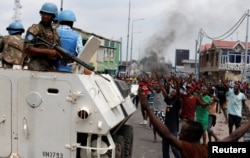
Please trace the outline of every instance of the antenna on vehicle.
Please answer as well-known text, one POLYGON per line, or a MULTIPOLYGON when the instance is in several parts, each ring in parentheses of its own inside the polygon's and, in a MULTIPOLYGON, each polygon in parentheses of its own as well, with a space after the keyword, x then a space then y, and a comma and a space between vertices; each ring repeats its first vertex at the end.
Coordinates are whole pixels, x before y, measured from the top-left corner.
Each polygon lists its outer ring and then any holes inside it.
POLYGON ((64 10, 63 9, 63 0, 61 0, 61 6, 60 11, 64 10))

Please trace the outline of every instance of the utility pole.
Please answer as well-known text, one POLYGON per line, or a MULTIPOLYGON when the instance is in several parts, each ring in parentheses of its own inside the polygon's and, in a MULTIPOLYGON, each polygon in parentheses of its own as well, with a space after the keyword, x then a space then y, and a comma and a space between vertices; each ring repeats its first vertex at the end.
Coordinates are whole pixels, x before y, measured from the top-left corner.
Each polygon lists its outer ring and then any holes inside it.
POLYGON ((122 48, 123 44, 122 40, 122 36, 120 39, 121 44, 120 45, 120 52, 119 65, 121 65, 122 61, 122 53, 123 55, 122 48))
POLYGON ((15 22, 21 22, 21 18, 20 17, 21 13, 20 10, 22 7, 20 3, 20 0, 15 0, 14 13, 14 14, 13 18, 15 22))
POLYGON ((196 40, 195 43, 195 77, 197 81, 198 79, 198 65, 197 58, 198 50, 197 52, 198 46, 198 40, 196 40))
POLYGON ((131 4, 131 0, 129 0, 129 7, 128 20, 128 25, 127 38, 127 42, 126 55, 126 67, 128 65, 127 62, 128 62, 128 58, 129 44, 129 40, 130 26, 130 12, 131 4))
POLYGON ((247 63, 248 51, 248 34, 249 20, 249 8, 247 11, 247 21, 246 36, 245 47, 245 51, 244 66, 244 70, 242 78, 242 80, 246 80, 247 76, 246 71, 247 67, 247 63))
POLYGON ((199 58, 198 71, 197 78, 200 79, 200 74, 201 60, 201 53, 200 48, 201 50, 201 45, 203 38, 203 31, 204 30, 200 29, 198 37, 198 40, 199 44, 197 44, 198 48, 197 47, 197 52, 195 53, 199 53, 199 58))
POLYGON ((134 21, 135 22, 141 20, 145 20, 142 18, 139 19, 136 19, 132 20, 132 24, 131 37, 131 44, 130 57, 130 62, 132 62, 132 54, 133 52, 132 53, 133 45, 133 34, 140 33, 142 32, 133 32, 134 21))

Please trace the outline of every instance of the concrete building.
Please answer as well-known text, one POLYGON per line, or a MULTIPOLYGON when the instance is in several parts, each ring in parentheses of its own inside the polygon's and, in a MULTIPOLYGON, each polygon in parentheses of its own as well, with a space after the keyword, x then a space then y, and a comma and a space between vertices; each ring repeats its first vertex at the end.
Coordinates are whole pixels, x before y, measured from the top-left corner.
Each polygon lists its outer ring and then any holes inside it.
POLYGON ((182 61, 183 65, 183 67, 182 72, 185 73, 194 73, 195 71, 195 60, 194 59, 190 59, 188 60, 184 60, 182 61))
POLYGON ((95 67, 95 71, 103 73, 106 73, 114 76, 118 72, 118 68, 120 60, 121 52, 121 41, 107 38, 96 34, 87 32, 77 28, 74 28, 74 30, 81 34, 81 35, 83 39, 83 46, 91 36, 94 36, 101 40, 101 44, 99 48, 94 54, 91 60, 88 64, 95 67))
POLYGON ((184 60, 188 60, 189 58, 189 50, 183 49, 176 49, 175 60, 175 66, 183 66, 183 62, 182 61, 184 60))
POLYGON ((248 49, 250 47, 250 43, 249 42, 247 46, 245 42, 235 41, 223 41, 215 40, 210 44, 208 44, 201 46, 200 52, 202 52, 198 55, 200 56, 200 74, 205 74, 208 78, 212 78, 214 76, 218 77, 218 71, 223 70, 224 74, 224 77, 235 81, 236 80, 242 80, 243 76, 242 75, 244 71, 244 68, 246 64, 246 72, 249 73, 249 69, 250 67, 249 63, 250 59, 250 52, 248 50, 247 56, 247 62, 245 65, 245 56, 246 48, 248 49))

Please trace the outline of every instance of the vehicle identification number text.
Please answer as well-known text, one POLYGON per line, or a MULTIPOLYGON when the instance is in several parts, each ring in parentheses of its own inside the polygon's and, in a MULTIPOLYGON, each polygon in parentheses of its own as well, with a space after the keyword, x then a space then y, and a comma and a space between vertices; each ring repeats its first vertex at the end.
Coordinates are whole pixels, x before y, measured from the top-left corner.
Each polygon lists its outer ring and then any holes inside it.
POLYGON ((43 157, 48 158, 63 158, 63 153, 53 152, 43 151, 42 153, 43 157))

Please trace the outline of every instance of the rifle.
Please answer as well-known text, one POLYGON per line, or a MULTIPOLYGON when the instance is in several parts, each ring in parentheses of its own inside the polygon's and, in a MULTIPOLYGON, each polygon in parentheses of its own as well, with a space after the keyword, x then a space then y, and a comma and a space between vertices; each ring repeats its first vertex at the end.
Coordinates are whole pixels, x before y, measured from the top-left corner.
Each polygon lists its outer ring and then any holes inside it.
POLYGON ((42 42, 46 45, 53 49, 57 50, 62 56, 62 62, 61 60, 62 65, 66 65, 68 61, 74 61, 86 68, 92 71, 94 70, 94 67, 91 66, 86 63, 75 56, 70 54, 70 53, 63 48, 56 44, 53 44, 38 36, 36 36, 36 39, 40 40, 42 42))
POLYGON ((81 65, 82 66, 90 70, 91 71, 95 72, 95 73, 103 78, 108 81, 110 81, 109 79, 103 76, 99 73, 94 71, 94 67, 91 66, 86 63, 75 56, 71 55, 68 51, 56 44, 53 44, 38 36, 36 36, 36 39, 41 41, 42 42, 46 45, 53 49, 57 50, 62 56, 62 61, 60 62, 64 65, 66 65, 68 61, 74 61, 81 65))

